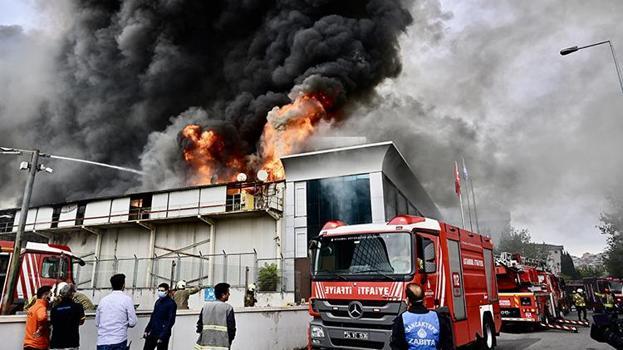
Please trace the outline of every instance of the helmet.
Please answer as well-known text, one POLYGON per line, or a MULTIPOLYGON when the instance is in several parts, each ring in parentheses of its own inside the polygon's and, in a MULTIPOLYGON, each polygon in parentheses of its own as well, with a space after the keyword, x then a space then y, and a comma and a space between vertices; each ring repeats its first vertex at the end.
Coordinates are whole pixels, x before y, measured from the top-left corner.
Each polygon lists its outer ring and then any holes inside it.
POLYGON ((179 281, 178 281, 176 286, 178 290, 183 289, 187 288, 186 287, 186 282, 185 280, 181 280, 179 281))
POLYGON ((52 295, 55 297, 57 297, 61 295, 61 291, 68 286, 68 283, 64 282, 60 282, 60 283, 55 284, 52 289, 52 295))
POLYGON ((71 293, 75 292, 75 287, 73 284, 69 284, 65 283, 64 286, 61 287, 57 289, 59 296, 63 298, 69 297, 71 294, 71 293))
POLYGON ((577 291, 578 293, 582 293, 583 291, 583 289, 582 288, 578 288, 577 291))
POLYGON ((252 283, 247 286, 247 290, 250 292, 255 292, 256 288, 256 285, 253 283, 252 283))

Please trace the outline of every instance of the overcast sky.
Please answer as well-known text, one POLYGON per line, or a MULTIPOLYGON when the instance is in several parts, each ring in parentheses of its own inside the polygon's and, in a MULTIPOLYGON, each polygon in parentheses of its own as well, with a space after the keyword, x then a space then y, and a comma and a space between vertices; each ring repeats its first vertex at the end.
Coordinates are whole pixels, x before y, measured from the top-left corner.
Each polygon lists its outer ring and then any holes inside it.
MULTIPOLYGON (((599 213, 606 209, 606 195, 621 196, 621 186, 616 183, 623 175, 623 136, 623 99, 608 46, 593 47, 564 57, 557 52, 563 47, 611 39, 623 54, 623 27, 619 18, 623 10, 623 2, 616 0, 593 2, 571 0, 545 1, 420 1, 414 10, 415 23, 402 39, 403 71, 400 77, 381 86, 377 103, 357 111, 363 118, 351 118, 341 132, 350 135, 359 131, 372 139, 395 138, 436 201, 450 210, 454 200, 450 173, 452 162, 462 156, 466 158, 483 207, 509 208, 514 226, 529 229, 535 240, 564 245, 573 254, 601 251, 606 243, 597 228, 599 213)), ((40 20, 30 1, 0 0, 0 24, 19 24, 30 30, 39 26, 40 20)))
MULTIPOLYGON (((574 254, 600 251, 605 244, 605 237, 600 236, 597 229, 599 213, 606 207, 605 195, 622 196, 616 181, 623 177, 623 136, 623 99, 609 47, 601 46, 580 51, 568 56, 562 56, 557 52, 564 47, 612 39, 623 54, 623 29, 620 18, 623 8, 622 1, 453 1, 441 1, 443 36, 435 43, 417 40, 416 25, 403 42, 404 72, 391 89, 410 95, 440 115, 448 115, 466 121, 475 135, 478 147, 468 149, 466 156, 474 170, 474 180, 488 198, 499 198, 501 204, 511 209, 513 226, 528 228, 536 240, 562 244, 574 254)), ((435 13, 432 5, 428 12, 435 13)))

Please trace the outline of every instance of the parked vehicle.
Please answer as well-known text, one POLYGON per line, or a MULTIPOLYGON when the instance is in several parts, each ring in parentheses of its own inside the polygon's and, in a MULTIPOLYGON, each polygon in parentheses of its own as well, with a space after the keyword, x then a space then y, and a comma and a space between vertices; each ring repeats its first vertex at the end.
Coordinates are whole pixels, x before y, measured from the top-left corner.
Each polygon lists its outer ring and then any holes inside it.
MULTIPOLYGON (((28 300, 35 295, 38 288, 47 285, 53 285, 58 282, 69 282, 74 283, 73 274, 73 268, 74 262, 84 266, 82 259, 72 253, 69 247, 62 245, 28 242, 25 247, 21 252, 21 258, 20 273, 16 290, 13 296, 13 312, 20 311, 28 300)), ((7 285, 8 269, 13 258, 13 249, 14 245, 12 241, 0 241, 0 284, 1 288, 0 301, 1 303, 7 285)))
POLYGON ((542 274, 542 263, 522 258, 519 254, 504 252, 497 259, 496 274, 497 278, 502 320, 506 325, 519 322, 524 323, 546 324, 558 317, 553 296, 544 282, 546 276, 542 274))
POLYGON ((501 327, 492 243, 491 239, 433 219, 406 215, 400 215, 383 224, 347 225, 339 221, 329 221, 323 228, 317 238, 310 243, 310 251, 312 258, 312 296, 310 304, 310 313, 313 317, 309 332, 309 348, 322 348, 389 349, 392 323, 396 316, 406 309, 405 287, 410 283, 417 283, 424 288, 424 303, 429 309, 446 308, 450 313, 457 346, 476 343, 483 349, 492 349, 501 327))

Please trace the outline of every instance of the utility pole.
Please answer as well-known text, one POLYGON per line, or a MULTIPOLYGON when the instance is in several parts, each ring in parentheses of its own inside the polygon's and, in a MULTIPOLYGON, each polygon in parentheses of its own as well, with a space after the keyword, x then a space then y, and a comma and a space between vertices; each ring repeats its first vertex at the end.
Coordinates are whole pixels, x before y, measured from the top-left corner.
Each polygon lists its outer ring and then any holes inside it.
POLYGON ((42 157, 76 162, 115 169, 140 175, 145 175, 142 171, 134 169, 81 159, 53 155, 42 153, 38 150, 27 150, 4 147, 0 147, 0 154, 17 155, 31 153, 31 163, 23 162, 20 166, 20 170, 28 170, 29 174, 24 191, 18 226, 14 244, 13 253, 7 275, 7 287, 2 298, 1 313, 6 315, 10 313, 19 278, 21 263, 22 234, 24 234, 35 177, 38 171, 44 171, 52 174, 54 170, 39 163, 39 158, 42 157))
POLYGON ((35 176, 39 169, 39 150, 33 150, 30 163, 28 166, 29 175, 27 179, 22 202, 18 227, 15 239, 11 261, 7 275, 8 275, 8 280, 7 287, 2 300, 2 314, 6 315, 10 313, 10 309, 12 304, 19 276, 21 261, 22 236, 24 232, 29 209, 29 205, 32 193, 35 176))

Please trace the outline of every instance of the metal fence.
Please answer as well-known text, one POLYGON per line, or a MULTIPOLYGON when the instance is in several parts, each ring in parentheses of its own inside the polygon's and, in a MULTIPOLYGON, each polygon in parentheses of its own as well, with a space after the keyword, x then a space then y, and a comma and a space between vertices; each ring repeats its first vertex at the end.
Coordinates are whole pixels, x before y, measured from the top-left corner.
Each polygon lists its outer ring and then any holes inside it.
POLYGON ((231 253, 222 252, 221 254, 188 256, 184 255, 167 256, 148 258, 117 258, 85 260, 85 266, 74 264, 74 276, 78 289, 110 289, 109 279, 113 274, 122 273, 126 275, 126 288, 139 289, 155 289, 159 284, 164 282, 173 285, 181 280, 186 280, 188 284, 202 286, 211 285, 221 282, 226 282, 236 288, 242 288, 251 283, 255 283, 261 291, 294 292, 294 281, 297 277, 294 269, 293 258, 278 258, 274 259, 258 258, 256 252, 244 253, 231 253), (269 284, 266 280, 275 282, 269 284))

